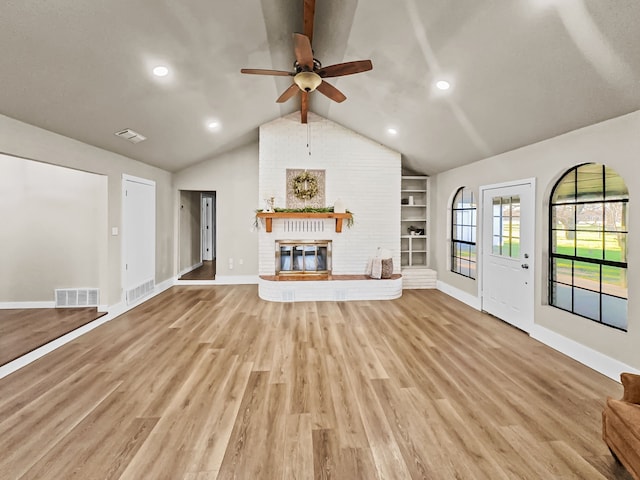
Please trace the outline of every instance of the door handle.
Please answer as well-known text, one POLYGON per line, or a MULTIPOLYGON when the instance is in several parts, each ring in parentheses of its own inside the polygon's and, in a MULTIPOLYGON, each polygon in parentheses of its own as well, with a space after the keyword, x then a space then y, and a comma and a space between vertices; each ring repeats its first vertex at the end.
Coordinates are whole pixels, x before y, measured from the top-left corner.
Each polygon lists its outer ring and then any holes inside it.
POLYGON ((520 266, 524 269, 529 269, 529 265, 527 264, 523 264, 520 266))

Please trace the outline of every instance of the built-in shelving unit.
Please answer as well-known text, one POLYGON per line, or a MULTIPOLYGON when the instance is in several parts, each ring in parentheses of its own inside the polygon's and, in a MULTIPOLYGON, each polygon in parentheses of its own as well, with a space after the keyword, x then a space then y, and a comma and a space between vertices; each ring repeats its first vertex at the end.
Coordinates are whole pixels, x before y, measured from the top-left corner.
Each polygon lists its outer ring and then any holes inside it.
POLYGON ((429 211, 428 204, 428 192, 429 178, 425 176, 403 176, 401 180, 401 267, 428 267, 428 215, 429 211))

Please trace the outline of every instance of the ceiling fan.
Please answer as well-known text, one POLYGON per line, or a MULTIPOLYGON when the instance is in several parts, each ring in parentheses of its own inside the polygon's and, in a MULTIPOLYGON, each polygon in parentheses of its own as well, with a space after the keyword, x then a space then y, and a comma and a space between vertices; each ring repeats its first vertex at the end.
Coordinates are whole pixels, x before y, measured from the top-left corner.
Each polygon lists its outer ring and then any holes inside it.
POLYGON ((319 61, 313 57, 313 51, 311 45, 313 34, 313 28, 315 5, 315 0, 304 0, 303 26, 304 34, 293 33, 295 61, 293 71, 258 69, 241 69, 241 73, 250 74, 280 76, 293 76, 293 84, 275 101, 281 104, 301 92, 301 123, 307 123, 308 101, 308 94, 316 90, 338 103, 345 101, 346 96, 335 87, 324 80, 324 78, 331 78, 364 72, 372 69, 372 62, 368 60, 354 61, 323 67, 319 61))

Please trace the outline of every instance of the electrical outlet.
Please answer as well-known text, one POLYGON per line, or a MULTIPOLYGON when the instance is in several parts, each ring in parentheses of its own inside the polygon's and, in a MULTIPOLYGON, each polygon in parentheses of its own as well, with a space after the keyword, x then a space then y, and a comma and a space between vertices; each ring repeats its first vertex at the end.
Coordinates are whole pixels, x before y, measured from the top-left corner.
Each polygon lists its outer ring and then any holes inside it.
POLYGON ((243 265, 244 263, 244 261, 241 257, 238 261, 239 265, 243 265))
POLYGON ((232 270, 234 267, 234 263, 233 258, 229 258, 228 266, 229 270, 232 270))

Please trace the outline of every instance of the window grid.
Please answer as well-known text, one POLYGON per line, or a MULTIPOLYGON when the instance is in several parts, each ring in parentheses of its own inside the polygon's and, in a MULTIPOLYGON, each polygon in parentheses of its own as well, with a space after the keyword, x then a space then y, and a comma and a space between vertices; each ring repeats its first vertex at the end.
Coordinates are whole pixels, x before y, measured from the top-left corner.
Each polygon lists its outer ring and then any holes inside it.
POLYGON ((556 307, 616 329, 627 331, 627 303, 628 297, 626 249, 627 237, 628 194, 621 177, 604 165, 584 164, 570 169, 557 183, 551 193, 549 220, 550 224, 549 304, 556 307))
POLYGON ((476 279, 477 254, 476 249, 476 237, 477 209, 473 192, 465 187, 460 187, 454 196, 452 204, 451 237, 451 271, 466 277, 476 279))

